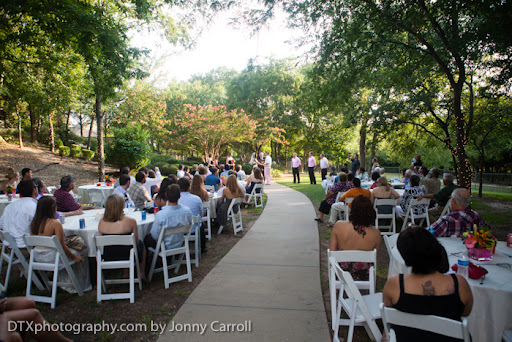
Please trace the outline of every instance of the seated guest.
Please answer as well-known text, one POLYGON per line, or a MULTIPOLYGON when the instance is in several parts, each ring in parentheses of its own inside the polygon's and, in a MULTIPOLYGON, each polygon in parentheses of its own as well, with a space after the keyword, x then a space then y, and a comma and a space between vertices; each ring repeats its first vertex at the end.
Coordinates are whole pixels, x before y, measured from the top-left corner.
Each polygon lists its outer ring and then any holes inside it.
POLYGON ((185 166, 183 170, 184 172, 184 177, 190 180, 192 180, 192 177, 189 171, 189 167, 185 166))
POLYGON ((175 175, 171 175, 167 178, 163 179, 163 180, 160 186, 159 190, 154 199, 154 206, 159 208, 160 209, 165 206, 167 205, 167 194, 166 196, 167 188, 172 184, 177 184, 177 179, 175 175))
POLYGON ((329 214, 332 205, 335 201, 338 193, 347 191, 353 188, 355 186, 348 182, 348 177, 346 173, 340 173, 339 178, 339 182, 333 184, 330 188, 325 196, 324 200, 320 203, 319 212, 319 217, 315 218, 316 221, 323 223, 324 214, 329 214))
POLYGON ((184 168, 183 164, 179 164, 178 166, 177 177, 179 178, 183 178, 185 175, 184 168))
MULTIPOLYGON (((85 291, 92 290, 89 274, 89 266, 87 262, 83 262, 89 253, 87 247, 79 251, 74 249, 70 249, 66 244, 70 240, 66 239, 61 222, 54 218, 57 210, 56 199, 51 196, 45 196, 38 201, 35 215, 30 227, 30 233, 34 236, 47 236, 48 238, 56 235, 67 257, 71 260, 75 262, 72 266, 81 288, 85 291)), ((54 262, 57 251, 56 249, 42 249, 34 248, 34 261, 45 262, 54 262)), ((65 271, 61 270, 58 277, 60 282, 71 283, 71 279, 65 271)), ((76 289, 72 286, 62 286, 63 289, 71 293, 76 293, 76 289)))
MULTIPOLYGON (((422 195, 424 195, 423 187, 419 186, 420 181, 420 177, 417 175, 412 175, 409 181, 410 187, 405 189, 403 196, 401 198, 398 206, 396 206, 396 214, 398 217, 402 216, 406 216, 410 201, 417 198, 422 195)), ((414 215, 421 215, 426 213, 428 206, 426 205, 415 205, 413 208, 414 215)))
POLYGON ((409 169, 408 168, 405 172, 404 177, 402 180, 403 183, 405 184, 404 187, 405 188, 409 187, 409 180, 411 176, 413 173, 414 172, 409 169))
MULTIPOLYGON (((137 245, 136 253, 137 253, 140 266, 141 278, 145 279, 146 252, 143 244, 141 240, 139 240, 137 223, 135 219, 125 216, 123 209, 125 206, 125 199, 120 194, 113 194, 108 197, 105 204, 105 212, 103 217, 98 224, 98 229, 99 235, 127 235, 134 234, 137 245)), ((131 246, 113 245, 115 246, 106 246, 104 249, 103 257, 105 261, 128 260, 131 246)), ((125 175, 121 175, 128 178, 128 183, 130 178, 125 175)), ((122 180, 120 182, 122 185, 122 180)))
MULTIPOLYGON (((371 202, 368 197, 360 195, 353 200, 349 221, 338 221, 334 226, 331 233, 330 246, 330 251, 347 250, 354 250, 371 251, 374 249, 379 249, 381 238, 380 230, 370 227, 375 223, 376 214, 371 202)), ((363 280, 368 279, 368 270, 371 265, 364 263, 343 263, 339 265, 346 271, 350 272, 355 280, 363 280)))
POLYGON ((195 175, 192 180, 191 186, 190 193, 196 195, 201 198, 201 199, 204 203, 209 201, 209 197, 208 192, 204 189, 203 182, 204 184, 202 177, 199 175, 195 175))
MULTIPOLYGON (((335 203, 331 206, 331 213, 329 222, 329 226, 333 225, 336 223, 340 211, 344 211, 345 207, 345 203, 344 202, 346 198, 355 198, 361 195, 369 198, 371 197, 371 193, 369 190, 361 188, 361 181, 359 178, 355 178, 353 181, 354 188, 351 189, 346 192, 340 197, 339 202, 335 203)), ((351 203, 347 205, 351 208, 351 203)))
MULTIPOLYGON (((220 204, 217 209, 217 221, 220 226, 225 226, 227 222, 227 212, 232 200, 236 198, 244 198, 243 192, 238 183, 235 175, 230 175, 226 183, 226 187, 223 189, 220 204)), ((241 209, 237 206, 238 207, 233 209, 236 213, 241 209)))
MULTIPOLYGON (((5 342, 16 341, 23 341, 19 332, 11 327, 11 322, 16 323, 20 323, 20 327, 24 325, 24 327, 50 327, 50 323, 45 320, 40 311, 36 309, 35 301, 31 298, 27 297, 9 297, 0 300, 0 340, 5 342)), ((65 342, 73 341, 65 337, 57 330, 52 327, 52 329, 32 329, 28 331, 35 340, 40 341, 65 342)))
POLYGON ((424 167, 426 166, 422 166, 419 168, 419 172, 418 175, 422 181, 425 177, 427 177, 427 176, 429 172, 428 168, 424 167))
MULTIPOLYGON (((32 180, 36 186, 38 190, 38 194, 36 198, 34 199, 37 201, 41 198, 46 194, 48 194, 46 187, 43 181, 39 178, 32 178, 32 180)), ((72 216, 84 214, 82 209, 77 210, 64 213, 57 211, 57 214, 55 218, 57 218, 57 219, 61 216, 69 217, 72 216)))
POLYGON ((373 189, 371 193, 371 198, 372 204, 376 198, 382 199, 386 199, 393 198, 397 199, 401 196, 396 192, 396 190, 390 186, 388 182, 386 177, 379 177, 375 184, 379 185, 373 189))
POLYGON ((139 170, 139 172, 142 171, 146 175, 145 182, 143 185, 146 190, 147 190, 148 194, 151 194, 151 188, 156 185, 159 185, 162 180, 162 176, 160 171, 158 167, 155 167, 155 169, 154 174, 150 174, 150 169, 145 167, 144 167, 139 170))
MULTIPOLYGON (((189 192, 190 188, 190 181, 186 178, 182 178, 178 180, 178 184, 180 188, 180 196, 178 204, 186 207, 190 209, 193 215, 193 216, 203 217, 203 208, 202 201, 200 197, 189 192)), ((204 252, 206 248, 205 244, 206 240, 204 230, 200 229, 199 239, 200 238, 201 251, 204 252)), ((201 227, 202 223, 194 226, 192 233, 195 233, 195 229, 199 229, 201 227)))
POLYGON ((421 180, 419 184, 423 186, 425 195, 434 194, 439 191, 441 187, 441 183, 439 179, 440 171, 438 168, 432 168, 428 173, 428 175, 421 180))
MULTIPOLYGON (((447 253, 437 240, 427 230, 417 227, 411 227, 401 232, 397 242, 397 247, 404 260, 406 265, 412 267, 412 274, 398 274, 388 279, 383 290, 383 301, 384 305, 404 312, 422 315, 434 315, 460 321, 462 317, 469 316, 473 303, 473 298, 471 290, 465 278, 455 274, 442 274, 448 271, 447 253)), ((404 326, 395 326, 394 330, 398 341, 458 341, 441 335, 404 326)))
POLYGON ((471 201, 471 194, 467 189, 459 188, 454 190, 451 196, 452 211, 439 219, 430 226, 434 228, 434 236, 451 236, 453 235, 460 236, 465 232, 473 229, 473 225, 476 224, 477 226, 486 225, 486 223, 478 213, 470 209, 469 208, 471 201))
POLYGON ((130 187, 128 192, 135 205, 137 209, 145 208, 147 202, 153 201, 144 185, 146 181, 146 176, 144 172, 140 171, 136 176, 136 183, 130 187))
POLYGON ((19 248, 25 248, 26 246, 22 236, 30 234, 30 226, 36 212, 37 202, 35 199, 37 196, 37 188, 32 180, 24 180, 19 183, 19 191, 20 199, 12 202, 5 208, 2 216, 0 219, 0 228, 11 234, 19 248))
MULTIPOLYGON (((122 175, 124 174, 129 176, 130 178, 130 186, 136 182, 135 177, 131 176, 130 173, 130 168, 125 166, 120 169, 121 176, 122 175)), ((120 179, 117 179, 114 184, 114 187, 118 187, 120 184, 120 179)))
MULTIPOLYGON (((207 176, 211 174, 212 174, 209 169, 202 165, 201 164, 198 168, 197 172, 196 174, 200 175, 203 179, 203 181, 205 181, 207 176)), ((213 169, 213 166, 212 167, 213 169)))
POLYGON ((365 171, 365 169, 364 167, 360 167, 356 172, 355 177, 360 179, 362 182, 366 182, 368 179, 368 175, 365 171))
POLYGON ((443 175, 443 181, 444 187, 440 190, 433 194, 429 194, 417 197, 420 200, 426 198, 436 199, 436 205, 432 208, 428 210, 430 223, 437 220, 443 211, 445 206, 450 199, 452 193, 458 186, 454 184, 454 176, 448 172, 443 175))
POLYGON ((229 170, 226 168, 225 168, 224 164, 220 164, 219 167, 219 177, 220 179, 227 178, 229 175, 229 170))
POLYGON ((385 168, 384 167, 380 167, 379 170, 380 176, 383 177, 385 172, 385 168))
POLYGON ((213 186, 214 186, 215 192, 218 188, 218 187, 221 183, 221 181, 218 175, 218 170, 214 165, 211 169, 211 173, 212 172, 210 175, 206 176, 204 184, 206 185, 213 186))
POLYGON ((55 197, 57 204, 57 210, 64 213, 71 212, 75 212, 80 209, 82 210, 101 209, 100 207, 94 206, 83 206, 76 202, 75 198, 71 195, 70 191, 74 190, 74 176, 68 175, 61 178, 60 185, 61 187, 55 191, 53 196, 55 197))
POLYGON ((370 185, 370 190, 373 189, 379 185, 377 181, 380 177, 380 175, 379 168, 377 168, 372 172, 371 177, 371 178, 373 182, 371 186, 370 185))
POLYGON ((246 179, 247 177, 246 173, 245 172, 241 167, 241 165, 237 165, 236 167, 237 177, 238 180, 242 180, 242 181, 246 179))
POLYGON ((19 173, 12 168, 9 168, 7 173, 5 177, 7 178, 7 179, 1 182, 0 185, 0 191, 2 191, 2 193, 7 193, 7 188, 11 189, 11 191, 15 191, 17 188, 18 183, 20 179, 19 173))
POLYGON ((128 192, 129 187, 130 189, 131 183, 131 178, 129 175, 125 174, 121 174, 120 178, 118 179, 119 183, 119 186, 115 188, 114 193, 113 191, 114 196, 116 194, 120 195, 123 199, 125 203, 124 207, 129 208, 131 203, 132 207, 136 207, 128 192))
POLYGON ((23 180, 27 180, 32 178, 32 170, 29 168, 23 168, 21 172, 22 181, 23 180))
MULTIPOLYGON (((161 209, 155 216, 154 221, 150 233, 145 237, 144 244, 146 248, 150 247, 155 248, 158 240, 161 229, 168 227, 176 227, 189 224, 192 222, 193 215, 189 208, 183 206, 178 204, 180 196, 180 187, 176 184, 172 184, 167 187, 166 195, 169 203, 161 209)), ((181 234, 173 234, 169 235, 164 238, 165 245, 167 249, 177 248, 183 245, 184 241, 184 234, 180 233, 181 234)))
MULTIPOLYGON (((246 194, 251 194, 253 189, 256 184, 263 184, 264 180, 261 170, 257 167, 253 167, 253 173, 246 178, 246 194)), ((258 192, 262 192, 259 189, 258 192)))

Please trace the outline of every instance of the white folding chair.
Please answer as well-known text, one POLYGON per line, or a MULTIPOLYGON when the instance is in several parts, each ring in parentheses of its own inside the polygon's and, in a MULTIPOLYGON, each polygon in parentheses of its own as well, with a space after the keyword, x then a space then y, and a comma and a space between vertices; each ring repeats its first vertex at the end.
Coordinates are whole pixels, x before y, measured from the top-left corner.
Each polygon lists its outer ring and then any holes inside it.
POLYGON ((421 226, 426 219, 427 227, 431 226, 430 225, 430 222, 428 214, 428 207, 430 200, 429 198, 423 198, 422 200, 413 199, 410 200, 406 215, 402 226, 403 231, 406 227, 409 220, 413 223, 411 224, 416 224, 416 219, 421 219, 421 220, 419 224, 421 226), (414 212, 414 206, 420 206, 418 205, 422 205, 426 206, 426 208, 425 213, 419 215, 415 215, 414 212))
POLYGON ((55 308, 57 291, 57 286, 74 286, 80 296, 83 296, 83 290, 80 285, 72 267, 71 267, 75 262, 68 259, 57 237, 55 236, 50 237, 42 236, 28 236, 24 236, 25 243, 30 252, 30 259, 26 292, 26 296, 31 298, 38 302, 50 303, 52 309, 55 308), (34 276, 34 271, 38 271, 43 281, 47 288, 51 293, 50 297, 31 294, 31 287, 34 276), (54 249, 56 249, 55 258, 53 262, 36 262, 34 259, 34 247, 44 247, 54 249), (71 283, 58 282, 58 272, 65 269, 71 279, 71 283), (49 281, 45 271, 53 272, 53 280, 49 281), (50 285, 52 286, 50 290, 50 285))
POLYGON ((336 314, 334 322, 334 326, 333 341, 340 341, 338 334, 340 325, 349 326, 347 341, 351 342, 352 340, 355 326, 363 325, 369 336, 372 341, 380 341, 382 337, 381 333, 375 321, 380 318, 381 314, 379 310, 379 305, 382 301, 382 292, 362 296, 353 279, 349 272, 342 271, 335 257, 330 257, 329 262, 334 270, 335 274, 340 280, 340 290, 337 297, 336 314), (341 319, 342 310, 348 315, 349 319, 341 319), (345 293, 347 296, 345 299, 345 293))
MULTIPOLYGON (((240 204, 242 203, 242 199, 240 198, 234 198, 231 202, 227 212, 228 214, 228 222, 230 217, 231 218, 234 232, 235 237, 236 236, 238 232, 243 230, 243 228, 241 210, 240 204), (235 215, 233 207, 238 206, 238 211, 235 215)), ((217 234, 221 234, 222 231, 224 227, 220 226, 217 234)))
MULTIPOLYGON (((328 260, 333 257, 337 262, 338 264, 342 262, 360 262, 371 263, 372 265, 369 270, 369 279, 366 281, 355 281, 356 286, 360 289, 368 290, 370 294, 375 293, 376 275, 376 265, 377 260, 376 257, 377 253, 376 249, 369 251, 348 250, 338 251, 331 251, 327 248, 327 254, 328 260)), ((337 278, 334 270, 330 263, 328 263, 328 273, 332 321, 332 329, 335 330, 336 316, 335 318, 336 310, 336 291, 340 289, 341 285, 340 279, 337 278)))
POLYGON ((247 200, 247 203, 250 204, 254 199, 254 203, 255 207, 263 207, 263 183, 257 183, 253 188, 247 200), (258 198, 259 200, 259 205, 258 202, 258 198))
POLYGON ((89 197, 89 203, 96 206, 101 207, 103 207, 106 201, 106 197, 104 192, 100 189, 87 189, 87 190, 89 197))
POLYGON ((451 197, 446 204, 440 216, 441 217, 442 217, 451 212, 452 211, 452 207, 451 202, 452 204, 451 197))
POLYGON ((334 181, 335 177, 331 176, 326 176, 326 181, 325 194, 327 194, 330 188, 334 183, 334 181))
POLYGON ((72 195, 75 200, 75 201, 80 202, 81 198, 81 196, 77 195, 73 192, 73 191, 72 189, 69 193, 72 195))
POLYGON ((197 218, 197 223, 194 223, 195 229, 193 227, 193 232, 191 232, 189 239, 189 241, 193 243, 194 247, 194 258, 191 257, 190 261, 195 264, 196 267, 200 266, 199 265, 200 253, 201 255, 200 248, 200 229, 202 229, 202 219, 200 216, 198 220, 197 218))
POLYGON ((410 328, 415 328, 420 330, 427 331, 457 339, 460 339, 466 342, 470 342, 470 335, 469 335, 467 318, 462 318, 462 321, 458 321, 443 317, 432 315, 422 315, 403 312, 390 307, 386 307, 381 302, 380 307, 384 328, 389 342, 396 342, 396 336, 392 326, 390 325, 404 326, 410 328))
POLYGON ((50 186, 46 187, 46 188, 49 194, 53 194, 57 188, 54 186, 50 186))
POLYGON ((190 222, 189 224, 176 227, 164 227, 160 232, 156 247, 156 249, 150 247, 149 251, 153 252, 153 257, 149 275, 149 281, 151 281, 154 272, 164 272, 164 283, 166 290, 171 283, 187 279, 190 282, 192 282, 192 277, 190 257, 189 242, 190 235, 193 227, 194 222, 190 222), (164 237, 175 234, 184 234, 184 241, 183 246, 171 249, 166 249, 164 237), (175 274, 179 271, 183 258, 185 256, 187 273, 181 276, 169 277, 169 269, 175 267, 175 274), (180 259, 176 262, 169 265, 167 259, 170 255, 174 257, 180 254, 180 259), (156 268, 156 263, 159 256, 162 261, 162 267, 156 268))
POLYGON ((134 303, 135 282, 139 282, 139 289, 142 290, 142 281, 137 250, 137 245, 135 240, 135 236, 133 233, 129 235, 119 235, 95 236, 95 242, 97 250, 97 254, 96 258, 97 264, 97 303, 103 300, 122 299, 129 299, 130 303, 134 303), (128 259, 112 261, 105 261, 103 257, 104 248, 108 246, 131 246, 128 259), (106 279, 102 270, 111 270, 114 269, 129 269, 129 279, 106 279), (125 284, 129 283, 129 292, 121 293, 106 293, 106 284, 125 284), (137 272, 137 278, 135 278, 135 269, 137 272))
POLYGON ((338 215, 339 216, 339 220, 343 220, 348 221, 349 219, 350 209, 351 208, 347 205, 350 204, 353 202, 354 198, 350 197, 348 197, 344 199, 345 206, 343 211, 340 211, 338 215), (344 217, 341 216, 344 215, 344 217))
POLYGON ((384 228, 390 230, 383 232, 381 230, 381 235, 391 235, 396 233, 396 207, 398 200, 396 199, 383 199, 375 198, 374 203, 374 207, 376 214, 375 224, 375 228, 380 230, 384 228), (378 208, 380 206, 391 206, 392 210, 390 214, 385 214, 379 213, 378 208), (391 219, 391 225, 379 225, 379 219, 391 219))
MULTIPOLYGON (((28 279, 28 274, 29 264, 19 248, 18 247, 13 237, 7 232, 0 230, 0 240, 2 244, 0 259, 0 275, 3 268, 3 262, 6 261, 7 265, 7 269, 4 284, 0 283, 0 291, 8 291, 8 285, 12 268, 13 265, 17 265, 20 269, 21 273, 28 279)), ((33 277, 33 280, 39 290, 44 290, 45 287, 43 286, 37 277, 33 277)))
POLYGON ((392 248, 396 246, 399 234, 394 234, 389 236, 387 235, 383 236, 387 252, 388 252, 389 258, 388 275, 387 279, 388 279, 393 275, 398 273, 398 271, 395 266, 395 262, 393 262, 392 249, 392 248))
POLYGON ((210 202, 208 201, 204 202, 203 203, 203 212, 202 221, 207 223, 207 234, 204 236, 210 240, 211 240, 211 225, 210 206, 210 202))

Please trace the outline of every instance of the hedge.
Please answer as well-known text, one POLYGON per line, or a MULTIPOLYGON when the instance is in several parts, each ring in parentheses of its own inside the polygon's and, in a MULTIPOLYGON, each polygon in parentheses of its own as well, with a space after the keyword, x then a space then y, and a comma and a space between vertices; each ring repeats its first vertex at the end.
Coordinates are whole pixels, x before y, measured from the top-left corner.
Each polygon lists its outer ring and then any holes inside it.
POLYGON ((86 160, 90 160, 94 157, 95 153, 96 152, 86 149, 82 149, 82 157, 86 160))
POLYGON ((62 156, 68 156, 70 153, 70 148, 66 146, 61 146, 59 149, 59 155, 62 156))
POLYGON ((73 148, 71 148, 70 151, 70 156, 74 158, 80 157, 81 155, 81 149, 73 148))
POLYGON ((76 144, 72 144, 71 147, 71 149, 73 149, 81 151, 81 146, 76 144))
POLYGON ((60 147, 64 146, 63 141, 59 139, 58 139, 54 141, 54 145, 56 149, 60 149, 60 147))

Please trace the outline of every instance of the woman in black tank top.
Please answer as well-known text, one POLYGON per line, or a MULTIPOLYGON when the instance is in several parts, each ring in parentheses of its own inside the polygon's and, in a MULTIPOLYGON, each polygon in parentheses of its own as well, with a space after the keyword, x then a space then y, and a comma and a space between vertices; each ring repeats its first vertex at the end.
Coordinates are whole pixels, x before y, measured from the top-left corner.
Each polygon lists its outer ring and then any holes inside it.
MULTIPOLYGON (((425 229, 418 227, 412 227, 401 232, 397 242, 397 247, 407 266, 412 266, 412 274, 407 275, 399 274, 388 279, 383 291, 383 301, 385 306, 392 307, 404 312, 423 315, 434 315, 460 321, 462 316, 467 316, 471 311, 473 300, 471 290, 465 278, 452 274, 443 274, 449 269, 446 252, 436 239, 425 229)), ((403 326, 395 326, 394 328, 398 341, 412 341, 416 342, 429 341, 460 341, 445 336, 403 326)))

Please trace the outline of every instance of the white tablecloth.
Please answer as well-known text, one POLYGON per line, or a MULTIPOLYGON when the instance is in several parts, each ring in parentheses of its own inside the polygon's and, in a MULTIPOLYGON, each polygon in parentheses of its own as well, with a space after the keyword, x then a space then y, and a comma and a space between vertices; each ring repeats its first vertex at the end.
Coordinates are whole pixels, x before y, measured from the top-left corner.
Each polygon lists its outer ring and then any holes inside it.
MULTIPOLYGON (((488 272, 482 285, 479 280, 467 279, 473 294, 474 302, 472 311, 468 319, 468 326, 474 342, 500 342, 504 330, 512 329, 512 270, 496 265, 499 264, 507 264, 512 267, 512 248, 506 247, 506 243, 499 241, 496 248, 496 253, 492 261, 484 262, 479 262, 471 259, 470 262, 483 266, 488 272)), ((457 263, 458 256, 457 253, 468 250, 462 243, 460 238, 438 238, 439 242, 444 246, 448 254, 450 266, 457 263)), ((405 265, 401 256, 397 249, 393 247, 392 252, 393 256, 402 264, 401 269, 403 274, 405 265)))
POLYGON ((16 200, 20 199, 19 195, 18 193, 15 197, 14 196, 10 202, 6 194, 0 194, 0 217, 1 217, 5 208, 11 203, 16 200))
POLYGON ((87 190, 90 189, 101 189, 107 199, 113 193, 115 188, 112 186, 107 186, 106 187, 105 182, 95 184, 91 185, 80 186, 78 189, 78 196, 80 196, 80 203, 83 204, 90 204, 90 199, 87 190), (101 184, 101 186, 97 186, 97 184, 101 184))
MULTIPOLYGON (((94 210, 86 210, 83 215, 73 216, 65 218, 65 222, 63 225, 64 231, 66 236, 73 235, 77 235, 81 236, 89 248, 88 257, 96 257, 96 248, 94 240, 94 236, 98 231, 99 219, 96 219, 96 213, 104 213, 104 209, 96 209, 94 210), (79 229, 79 220, 84 217, 86 227, 83 229, 79 229)), ((125 208, 126 216, 133 218, 137 221, 139 240, 143 241, 145 236, 149 233, 154 221, 154 214, 146 213, 146 220, 143 221, 141 212, 137 211, 129 213, 125 208)))

